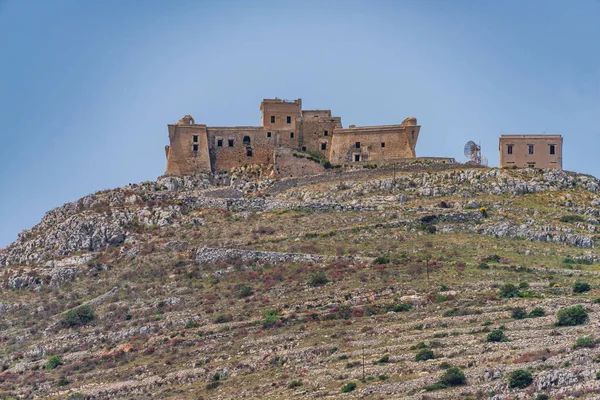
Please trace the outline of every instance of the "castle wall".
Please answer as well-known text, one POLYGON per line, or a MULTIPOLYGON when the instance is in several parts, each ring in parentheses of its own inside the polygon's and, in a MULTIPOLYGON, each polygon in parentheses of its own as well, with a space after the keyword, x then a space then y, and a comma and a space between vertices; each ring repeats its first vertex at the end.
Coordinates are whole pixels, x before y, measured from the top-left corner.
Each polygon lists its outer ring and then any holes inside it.
POLYGON ((279 177, 283 178, 288 177, 294 177, 319 174, 325 172, 324 166, 316 162, 303 157, 294 156, 294 151, 290 149, 282 148, 275 149, 275 161, 276 171, 279 177))
POLYGON ((521 168, 529 167, 540 168, 551 168, 562 169, 562 148, 563 140, 561 135, 502 135, 499 140, 500 162, 500 167, 508 167, 515 166, 521 168), (509 146, 512 147, 512 154, 509 154, 509 146), (530 154, 530 146, 533 146, 532 150, 533 154, 530 154), (553 146, 554 154, 551 154, 551 146, 553 146))
POLYGON ((352 162, 367 161, 373 161, 389 159, 403 159, 416 157, 415 150, 420 127, 416 126, 391 125, 393 126, 365 127, 356 127, 345 129, 335 129, 331 145, 330 162, 333 164, 340 164, 352 162))
POLYGON ((304 116, 301 125, 301 133, 300 148, 320 153, 327 159, 329 158, 334 129, 341 128, 341 122, 340 118, 322 117, 312 118, 304 116), (323 145, 325 145, 325 149, 323 149, 323 145))
POLYGON ((211 171, 211 162, 209 156, 209 148, 207 140, 206 125, 186 124, 168 125, 170 144, 166 150, 167 160, 166 174, 175 175, 186 175, 193 174, 199 171, 211 171))
POLYGON ((247 164, 273 164, 273 150, 278 139, 277 134, 272 133, 271 137, 267 137, 266 131, 261 127, 208 127, 207 129, 210 157, 210 161, 214 170, 227 170, 247 164), (245 138, 250 140, 245 142, 245 138))

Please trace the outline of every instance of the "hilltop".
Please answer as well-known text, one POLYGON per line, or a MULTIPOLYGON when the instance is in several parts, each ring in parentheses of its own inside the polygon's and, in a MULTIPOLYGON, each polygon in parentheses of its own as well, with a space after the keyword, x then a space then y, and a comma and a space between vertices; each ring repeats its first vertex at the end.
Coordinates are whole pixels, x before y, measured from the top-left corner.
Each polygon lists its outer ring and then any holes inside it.
POLYGON ((418 162, 402 167, 328 172, 316 176, 275 180, 269 171, 253 165, 226 173, 164 178, 96 193, 48 212, 38 224, 0 252, 0 398, 90 399, 161 398, 186 399, 312 399, 317 398, 496 399, 597 398, 600 389, 597 339, 600 311, 600 255, 596 249, 600 240, 600 183, 595 177, 556 170, 500 169, 418 162), (569 316, 575 325, 559 323, 558 312, 579 305, 569 316))

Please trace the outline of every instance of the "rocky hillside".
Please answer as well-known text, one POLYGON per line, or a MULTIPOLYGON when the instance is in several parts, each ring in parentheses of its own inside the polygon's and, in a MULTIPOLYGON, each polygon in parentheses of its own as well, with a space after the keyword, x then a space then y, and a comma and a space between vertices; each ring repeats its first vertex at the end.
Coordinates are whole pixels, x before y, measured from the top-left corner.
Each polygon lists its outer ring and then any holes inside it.
POLYGON ((599 181, 591 176, 548 170, 505 170, 441 164, 415 164, 397 168, 337 171, 311 177, 274 180, 271 172, 252 166, 225 174, 179 178, 169 177, 94 194, 48 212, 37 226, 20 234, 17 241, 0 252, 0 399, 128 399, 132 398, 223 399, 405 398, 410 399, 535 399, 600 398, 600 351, 599 343, 600 285, 600 206, 599 181))

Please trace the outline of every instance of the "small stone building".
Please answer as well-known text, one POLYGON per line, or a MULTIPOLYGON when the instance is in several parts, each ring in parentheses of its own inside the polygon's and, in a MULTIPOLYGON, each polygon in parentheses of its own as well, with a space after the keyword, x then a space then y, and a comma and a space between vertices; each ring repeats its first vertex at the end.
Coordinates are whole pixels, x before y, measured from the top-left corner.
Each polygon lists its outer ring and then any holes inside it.
POLYGON ((513 134, 509 135, 501 135, 499 141, 500 163, 500 167, 510 167, 512 166, 522 168, 528 167, 537 168, 551 168, 562 169, 562 149, 563 139, 561 135, 538 134, 513 134))
POLYGON ((408 118, 398 125, 371 126, 342 128, 341 118, 332 116, 330 110, 302 110, 302 100, 287 101, 279 99, 264 99, 260 105, 262 126, 210 127, 203 124, 197 124, 192 116, 186 115, 177 123, 168 126, 170 144, 165 147, 167 162, 166 174, 179 175, 193 174, 199 171, 223 171, 249 164, 274 165, 276 156, 286 152, 274 151, 282 148, 302 152, 307 152, 335 164, 416 158, 415 150, 420 129, 415 117, 408 118))

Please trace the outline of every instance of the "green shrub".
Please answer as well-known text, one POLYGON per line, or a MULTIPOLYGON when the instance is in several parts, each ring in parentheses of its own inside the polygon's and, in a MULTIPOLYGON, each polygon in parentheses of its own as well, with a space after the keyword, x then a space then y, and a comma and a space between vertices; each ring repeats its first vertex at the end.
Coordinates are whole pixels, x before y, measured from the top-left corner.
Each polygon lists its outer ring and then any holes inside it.
POLYGON ((87 305, 83 305, 68 311, 63 315, 62 321, 64 326, 71 327, 85 325, 92 321, 95 317, 95 311, 91 306, 87 305))
POLYGON ((501 259, 501 258, 499 255, 495 254, 493 255, 488 256, 483 259, 484 262, 492 262, 499 263, 501 259))
POLYGON ((545 394, 539 394, 536 398, 535 400, 549 400, 549 396, 545 394))
POLYGON ((462 385, 466 383, 466 378, 464 372, 457 367, 451 367, 444 373, 440 379, 439 383, 441 383, 447 386, 455 386, 462 385))
POLYGON ((57 356, 53 356, 48 359, 46 364, 45 367, 46 370, 52 370, 63 364, 61 359, 57 356))
POLYGON ((600 380, 600 371, 596 372, 596 379, 599 380, 600 380))
POLYGON ((388 376, 384 374, 380 374, 378 377, 379 379, 383 381, 383 380, 387 380, 388 378, 388 376))
POLYGON ((303 385, 304 384, 300 381, 293 380, 288 384, 288 388, 291 389, 293 389, 299 387, 303 385))
POLYGON ((536 307, 529 313, 528 318, 530 318, 543 317, 545 314, 545 312, 543 308, 538 306, 539 307, 536 307))
POLYGON ((578 215, 564 215, 558 219, 562 222, 567 223, 581 222, 585 222, 585 220, 582 216, 578 215))
POLYGON ((444 389, 448 386, 440 382, 437 382, 437 383, 430 385, 426 387, 425 388, 426 391, 434 391, 444 389))
POLYGON ((66 377, 62 377, 57 381, 56 385, 59 387, 66 386, 70 384, 71 383, 66 377))
POLYGON ((515 285, 511 284, 505 284, 501 287, 500 292, 500 296, 503 298, 511 298, 520 297, 520 293, 518 289, 515 285))
POLYGON ((342 388, 342 392, 345 393, 351 392, 355 390, 357 386, 358 385, 354 382, 347 382, 342 388))
POLYGON ((585 282, 575 282, 573 285, 573 293, 583 293, 587 292, 591 290, 591 288, 589 284, 585 282))
POLYGON ((529 386, 533 381, 532 375, 530 371, 523 369, 517 369, 510 374, 508 379, 510 388, 518 388, 523 389, 529 386))
POLYGON ((436 358, 433 352, 433 351, 427 348, 426 349, 422 349, 417 352, 415 356, 415 361, 424 361, 436 358))
POLYGON ((592 302, 592 304, 600 304, 600 298, 595 298, 592 302))
POLYGON ((219 314, 215 319, 215 321, 214 322, 219 324, 224 323, 231 322, 233 319, 232 315, 228 314, 219 314))
POLYGON ((476 267, 479 269, 486 269, 484 270, 490 269, 489 265, 487 263, 483 262, 481 263, 476 267))
POLYGON ((206 389, 209 390, 213 390, 217 388, 221 385, 221 382, 219 381, 215 381, 211 382, 206 385, 206 389))
POLYGON ((572 347, 573 350, 581 348, 591 348, 595 347, 595 340, 591 337, 581 337, 577 339, 575 343, 572 347))
POLYGON ((529 289, 530 287, 530 285, 526 282, 520 282, 519 284, 519 288, 522 289, 529 289))
POLYGON ((395 305, 394 305, 391 311, 396 312, 403 312, 408 311, 412 308, 412 304, 408 303, 399 303, 395 305))
POLYGON ((587 322, 588 318, 588 312, 580 305, 567 308, 557 311, 557 319, 556 326, 571 326, 583 324, 587 322))
POLYGON ((527 317, 527 313, 525 309, 526 308, 520 307, 514 307, 511 312, 512 318, 517 319, 523 319, 527 317))
POLYGON ((508 339, 505 335, 503 330, 502 329, 498 329, 491 332, 487 335, 486 341, 489 342, 506 342, 509 340, 508 339))
POLYGON ((389 254, 383 254, 379 256, 372 262, 375 264, 380 264, 380 265, 384 264, 388 264, 390 263, 390 259, 389 254))
POLYGON ((314 287, 319 286, 325 285, 329 282, 325 272, 321 271, 318 271, 318 272, 311 274, 309 281, 309 285, 314 287))
POLYGON ((389 355, 384 355, 384 356, 380 358, 378 362, 381 363, 388 363, 389 361, 389 355))
POLYGON ((238 285, 235 289, 236 297, 241 298, 245 298, 253 295, 254 294, 254 290, 252 286, 246 285, 238 285))

